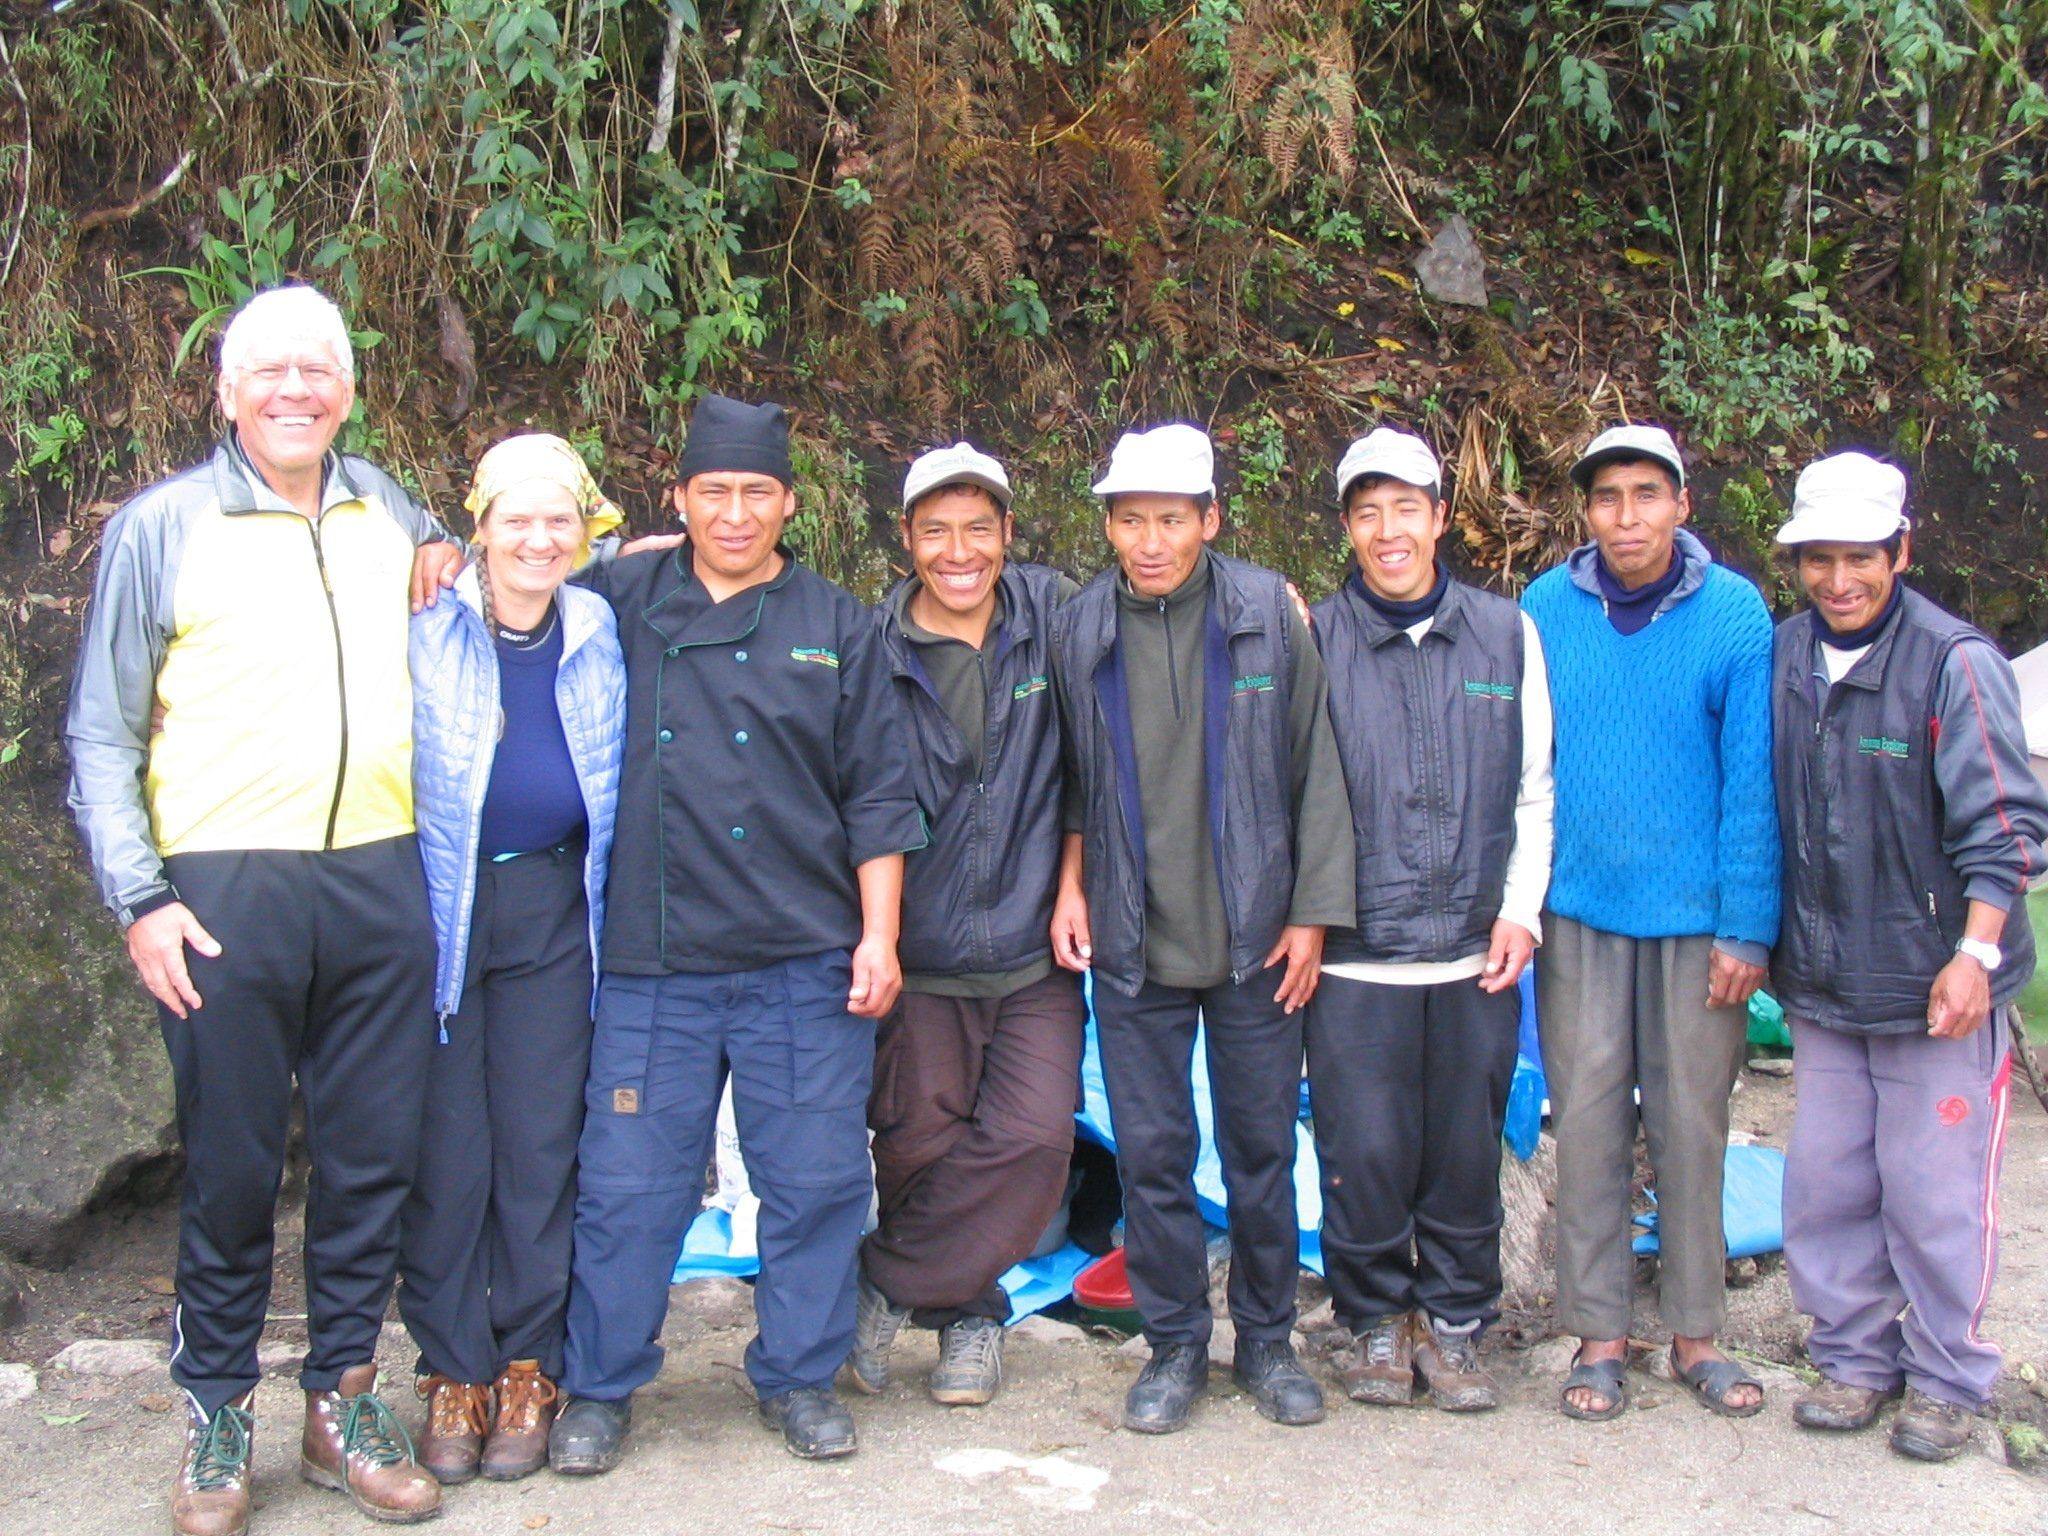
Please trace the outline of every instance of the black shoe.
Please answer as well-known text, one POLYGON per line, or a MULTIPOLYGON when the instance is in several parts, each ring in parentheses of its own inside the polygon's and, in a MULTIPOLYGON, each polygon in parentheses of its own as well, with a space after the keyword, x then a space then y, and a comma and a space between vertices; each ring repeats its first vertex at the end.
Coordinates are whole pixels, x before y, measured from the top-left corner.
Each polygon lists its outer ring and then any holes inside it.
POLYGON ((824 1388, 799 1388, 760 1400, 758 1411, 764 1426, 782 1431, 787 1450, 801 1459, 831 1459, 852 1455, 857 1448, 856 1428, 850 1412, 832 1391, 824 1388))
POLYGON ((1151 1358, 1127 1394, 1123 1423, 1126 1428, 1140 1433, 1163 1434, 1178 1431, 1186 1426, 1195 1399, 1207 1386, 1209 1356, 1205 1344, 1164 1344, 1155 1346, 1151 1358))
POLYGON ((1258 1412, 1271 1421, 1288 1426, 1304 1426, 1322 1421, 1325 1411, 1322 1390, 1301 1365, 1289 1340, 1248 1340, 1241 1337, 1236 1342, 1232 1379, 1252 1397, 1258 1412))
POLYGON ((615 1401, 576 1399, 561 1411, 551 1427, 548 1439, 549 1463, 555 1473, 567 1476, 595 1475, 610 1471, 621 1459, 632 1417, 630 1397, 615 1401))

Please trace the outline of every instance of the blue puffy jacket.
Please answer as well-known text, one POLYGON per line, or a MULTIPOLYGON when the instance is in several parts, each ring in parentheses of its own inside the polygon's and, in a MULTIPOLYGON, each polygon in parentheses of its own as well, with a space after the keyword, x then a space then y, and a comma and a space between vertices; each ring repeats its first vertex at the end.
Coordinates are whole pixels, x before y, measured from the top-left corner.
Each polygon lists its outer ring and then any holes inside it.
MULTIPOLYGON (((412 619, 410 665, 414 695, 414 792, 417 829, 438 945, 435 1007, 443 1019, 458 1008, 463 988, 478 863, 482 811, 500 727, 500 682, 496 650, 482 616, 474 565, 461 574, 450 596, 412 619)), ((589 828, 585 881, 595 982, 625 730, 626 675, 612 611, 603 597, 566 584, 556 594, 565 633, 555 692, 567 742, 586 806, 589 828)))

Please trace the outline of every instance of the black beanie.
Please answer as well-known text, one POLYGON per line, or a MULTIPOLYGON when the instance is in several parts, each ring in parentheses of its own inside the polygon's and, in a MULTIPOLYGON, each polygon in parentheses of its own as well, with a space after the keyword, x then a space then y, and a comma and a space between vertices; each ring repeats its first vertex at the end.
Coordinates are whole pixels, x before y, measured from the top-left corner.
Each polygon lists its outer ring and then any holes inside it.
POLYGON ((711 393, 700 400, 692 412, 685 445, 675 468, 678 484, 700 474, 724 472, 758 473, 772 476, 787 486, 794 486, 788 436, 787 414, 783 406, 773 403, 751 404, 711 393))

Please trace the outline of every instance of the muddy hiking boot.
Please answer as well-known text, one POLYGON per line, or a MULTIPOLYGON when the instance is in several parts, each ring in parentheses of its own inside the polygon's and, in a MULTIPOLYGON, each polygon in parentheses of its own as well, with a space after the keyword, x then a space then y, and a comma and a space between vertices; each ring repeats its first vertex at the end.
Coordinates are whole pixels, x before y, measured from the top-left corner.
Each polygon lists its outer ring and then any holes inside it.
POLYGON ((444 1486, 465 1483, 478 1473, 481 1450, 490 1424, 491 1405, 489 1389, 479 1384, 458 1382, 437 1373, 416 1380, 415 1390, 427 1403, 426 1419, 418 1444, 418 1462, 444 1486))
POLYGON ((1909 1387, 1890 1429, 1890 1445, 1893 1450, 1912 1459, 1931 1462, 1945 1461, 1954 1457, 1969 1444, 1977 1416, 1965 1407, 1934 1397, 1909 1387))
POLYGON ((492 1386, 497 1408, 481 1455, 480 1468, 485 1479, 503 1482, 525 1477, 549 1463, 549 1433, 557 1415, 560 1395, 558 1385, 542 1373, 538 1359, 513 1360, 492 1386))
POLYGON ((1348 1397, 1360 1403, 1383 1406, 1406 1406, 1412 1402, 1414 1377, 1412 1319, 1405 1315, 1379 1321, 1338 1358, 1337 1375, 1348 1397))
POLYGON ((554 1420, 548 1436, 549 1462, 559 1476, 586 1476, 606 1473, 619 1464, 632 1420, 631 1397, 618 1400, 572 1399, 554 1420))
POLYGON ((844 1383, 870 1396, 885 1391, 890 1378, 889 1355, 898 1333, 911 1316, 910 1309, 897 1307, 862 1273, 858 1276, 855 1343, 842 1372, 844 1383))
POLYGON ((928 1393, 935 1402, 950 1406, 981 1406, 993 1400, 1002 1385, 1003 1325, 990 1317, 962 1318, 940 1330, 941 1359, 928 1378, 928 1393))
POLYGON ((1427 1389, 1432 1406, 1447 1412, 1480 1412, 1498 1408, 1501 1400, 1499 1384, 1478 1358, 1478 1328, 1455 1329, 1446 1327, 1431 1319, 1418 1318, 1413 1326, 1415 1371, 1427 1389))
POLYGON ((250 1467, 254 1428, 252 1390, 206 1417, 188 1397, 188 1420, 184 1459, 173 1489, 172 1528, 176 1536, 241 1536, 247 1529, 250 1510, 250 1467))
POLYGON ((385 1523, 410 1523, 430 1519, 440 1512, 440 1485, 418 1465, 410 1437, 390 1407, 375 1392, 376 1366, 366 1363, 346 1371, 333 1391, 308 1391, 300 1463, 301 1477, 314 1485, 345 1493, 361 1513, 385 1523))
POLYGON ((1326 1409, 1321 1389, 1302 1366, 1289 1340, 1253 1340, 1240 1337, 1236 1342, 1232 1373, 1234 1382, 1251 1396, 1259 1415, 1284 1426, 1306 1426, 1322 1421, 1326 1409))
POLYGON ((1901 1396, 1900 1388, 1878 1389, 1858 1387, 1823 1377, 1820 1381, 1803 1392, 1794 1402, 1791 1412, 1794 1422, 1803 1428, 1836 1432, 1853 1432, 1866 1429, 1876 1421, 1883 1407, 1901 1396))

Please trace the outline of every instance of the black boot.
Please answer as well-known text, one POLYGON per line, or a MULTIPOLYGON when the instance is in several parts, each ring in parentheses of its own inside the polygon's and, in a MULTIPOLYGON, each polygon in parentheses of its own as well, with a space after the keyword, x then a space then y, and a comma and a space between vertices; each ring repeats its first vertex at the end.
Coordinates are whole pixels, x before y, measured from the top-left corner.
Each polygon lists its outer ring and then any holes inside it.
POLYGON ((1320 1388, 1301 1365, 1290 1342, 1283 1340, 1250 1340, 1240 1337, 1236 1344, 1233 1371, 1233 1380, 1253 1398, 1258 1413, 1274 1422, 1291 1427, 1318 1423, 1324 1416, 1324 1399, 1320 1388))
POLYGON ((1187 1424, 1194 1400, 1207 1386, 1208 1356, 1205 1344, 1163 1344, 1155 1346, 1151 1358, 1127 1394, 1123 1423, 1127 1429, 1142 1433, 1163 1434, 1180 1430, 1187 1424))
POLYGON ((831 1459, 852 1455, 857 1448, 856 1428, 850 1412, 831 1390, 823 1388, 797 1388, 759 1401, 759 1414, 765 1426, 782 1431, 787 1450, 801 1459, 831 1459))
POLYGON ((631 1397, 615 1401, 575 1399, 556 1417, 548 1436, 549 1463, 556 1474, 570 1476, 595 1475, 610 1471, 621 1459, 631 1420, 631 1397))

